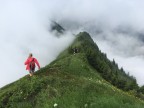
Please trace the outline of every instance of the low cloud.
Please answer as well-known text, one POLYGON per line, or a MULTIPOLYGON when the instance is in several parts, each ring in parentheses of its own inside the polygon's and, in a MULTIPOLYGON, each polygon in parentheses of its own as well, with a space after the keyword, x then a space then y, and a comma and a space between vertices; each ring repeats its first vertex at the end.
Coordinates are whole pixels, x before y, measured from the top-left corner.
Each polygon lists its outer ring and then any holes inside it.
POLYGON ((49 31, 51 23, 50 13, 44 5, 42 2, 39 7, 38 5, 38 1, 34 1, 34 0, 30 1, 26 0, 27 1, 19 1, 15 0, 13 1, 7 0, 5 1, 0 1, 0 32, 0 44, 1 54, 0 58, 1 62, 0 64, 1 68, 0 75, 1 73, 0 80, 0 87, 1 87, 22 77, 28 73, 25 69, 24 63, 30 53, 33 53, 34 57, 36 57, 40 63, 41 67, 43 67, 48 64, 56 58, 60 52, 64 50, 74 39, 74 37, 70 32, 66 32, 60 37, 59 38, 49 31))
POLYGON ((96 0, 92 0, 88 1, 84 0, 83 2, 73 5, 73 3, 71 4, 70 8, 63 9, 66 10, 61 14, 63 15, 61 19, 57 19, 63 26, 69 30, 76 30, 85 31, 89 32, 92 37, 99 47, 104 53, 107 53, 108 58, 112 60, 114 58, 119 65, 119 67, 122 67, 128 72, 136 78, 139 85, 143 85, 144 83, 144 78, 143 80, 144 75, 143 71, 144 61, 144 25, 143 26, 144 20, 144 14, 143 16, 142 12, 144 9, 143 5, 144 3, 142 0, 138 1, 132 0, 111 0, 107 1, 103 0, 100 1, 96 0), (74 7, 76 8, 71 8, 74 7))

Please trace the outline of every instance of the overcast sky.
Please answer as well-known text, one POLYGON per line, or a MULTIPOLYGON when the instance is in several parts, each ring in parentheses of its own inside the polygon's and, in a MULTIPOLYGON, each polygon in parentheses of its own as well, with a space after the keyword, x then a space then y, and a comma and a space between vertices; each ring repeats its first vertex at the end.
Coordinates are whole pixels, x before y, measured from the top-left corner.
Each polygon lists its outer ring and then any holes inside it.
POLYGON ((1 51, 0 56, 0 63, 1 69, 0 74, 0 87, 5 85, 22 77, 28 73, 25 69, 24 62, 30 52, 38 59, 42 67, 54 60, 58 54, 70 44, 74 38, 70 33, 65 34, 62 38, 57 38, 53 36, 53 34, 48 31, 51 20, 54 20, 63 25, 66 29, 76 33, 79 28, 79 32, 83 30, 89 31, 95 41, 103 52, 107 53, 108 57, 112 60, 114 58, 116 62, 132 75, 135 76, 140 86, 144 84, 144 73, 143 69, 144 63, 144 43, 142 39, 144 39, 144 35, 137 35, 139 34, 143 34, 144 28, 144 16, 143 12, 144 8, 144 0, 0 0, 0 47, 1 51), (125 31, 123 33, 119 31, 125 31))

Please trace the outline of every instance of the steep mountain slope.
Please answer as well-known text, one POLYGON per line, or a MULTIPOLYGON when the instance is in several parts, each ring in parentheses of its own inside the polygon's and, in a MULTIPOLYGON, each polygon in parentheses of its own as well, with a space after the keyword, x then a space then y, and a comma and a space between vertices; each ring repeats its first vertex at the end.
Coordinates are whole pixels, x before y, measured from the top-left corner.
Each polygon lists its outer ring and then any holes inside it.
POLYGON ((135 97, 131 92, 125 92, 119 89, 127 91, 132 90, 136 90, 137 84, 134 78, 129 76, 124 73, 123 69, 118 69, 117 65, 114 61, 112 62, 107 59, 105 54, 101 53, 96 45, 91 38, 88 33, 84 32, 78 34, 73 44, 59 55, 58 58, 49 65, 37 71, 33 77, 26 76, 17 81, 6 86, 0 89, 0 108, 54 108, 52 107, 59 108, 144 108, 144 101, 140 100, 141 99, 135 97), (116 88, 115 86, 119 87, 120 89, 116 88))
POLYGON ((62 35, 64 33, 65 29, 60 25, 56 22, 54 21, 52 21, 50 26, 50 30, 52 33, 53 31, 55 35, 58 36, 62 35))

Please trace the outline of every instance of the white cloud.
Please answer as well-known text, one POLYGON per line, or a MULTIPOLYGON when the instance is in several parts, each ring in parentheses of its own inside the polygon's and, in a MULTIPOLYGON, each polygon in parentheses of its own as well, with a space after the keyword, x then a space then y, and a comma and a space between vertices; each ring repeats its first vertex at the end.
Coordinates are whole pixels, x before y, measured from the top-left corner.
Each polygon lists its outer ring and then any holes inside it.
POLYGON ((142 14, 144 9, 143 4, 144 6, 144 1, 140 0, 139 1, 133 0, 107 0, 109 1, 103 0, 79 0, 79 2, 74 1, 73 3, 69 1, 69 5, 63 8, 64 11, 57 13, 55 18, 66 28, 75 30, 79 29, 88 31, 93 37, 102 51, 106 53, 110 59, 114 58, 119 65, 123 67, 127 71, 129 71, 131 75, 135 76, 138 81, 140 85, 144 84, 144 79, 142 79, 142 76, 144 76, 143 70, 144 60, 144 39, 143 41, 144 35, 144 24, 143 26, 144 20, 144 15, 142 14), (58 16, 60 16, 61 15, 60 19, 58 16), (122 29, 121 33, 120 29, 122 29))
POLYGON ((41 67, 43 67, 49 63, 57 57, 59 53, 63 50, 73 41, 74 37, 71 33, 66 33, 60 38, 55 37, 54 34, 53 34, 49 32, 50 18, 50 13, 46 10, 48 9, 44 3, 38 4, 38 1, 34 1, 24 0, 20 1, 16 0, 12 1, 8 0, 6 1, 0 1, 0 44, 1 54, 0 58, 1 62, 0 61, 1 68, 0 75, 1 73, 0 80, 0 87, 4 86, 4 85, 16 80, 25 75, 29 73, 25 70, 25 68, 24 63, 28 56, 31 52, 33 53, 34 57, 36 57, 40 63, 41 67))

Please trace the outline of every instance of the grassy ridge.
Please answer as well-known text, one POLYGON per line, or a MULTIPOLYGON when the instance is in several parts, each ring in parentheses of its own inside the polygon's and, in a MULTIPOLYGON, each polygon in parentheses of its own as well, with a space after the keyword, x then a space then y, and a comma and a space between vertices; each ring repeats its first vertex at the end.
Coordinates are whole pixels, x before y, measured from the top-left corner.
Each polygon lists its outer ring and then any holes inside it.
MULTIPOLYGON (((68 50, 65 50, 58 58, 49 65, 36 72, 34 76, 32 77, 26 76, 15 82, 11 84, 6 86, 0 90, 0 108, 53 108, 55 104, 55 108, 143 108, 144 106, 144 102, 141 100, 128 93, 116 88, 102 78, 98 72, 90 65, 86 58, 86 56, 84 53, 70 54, 68 50)), ((75 41, 74 46, 77 45, 81 45, 75 41)))

